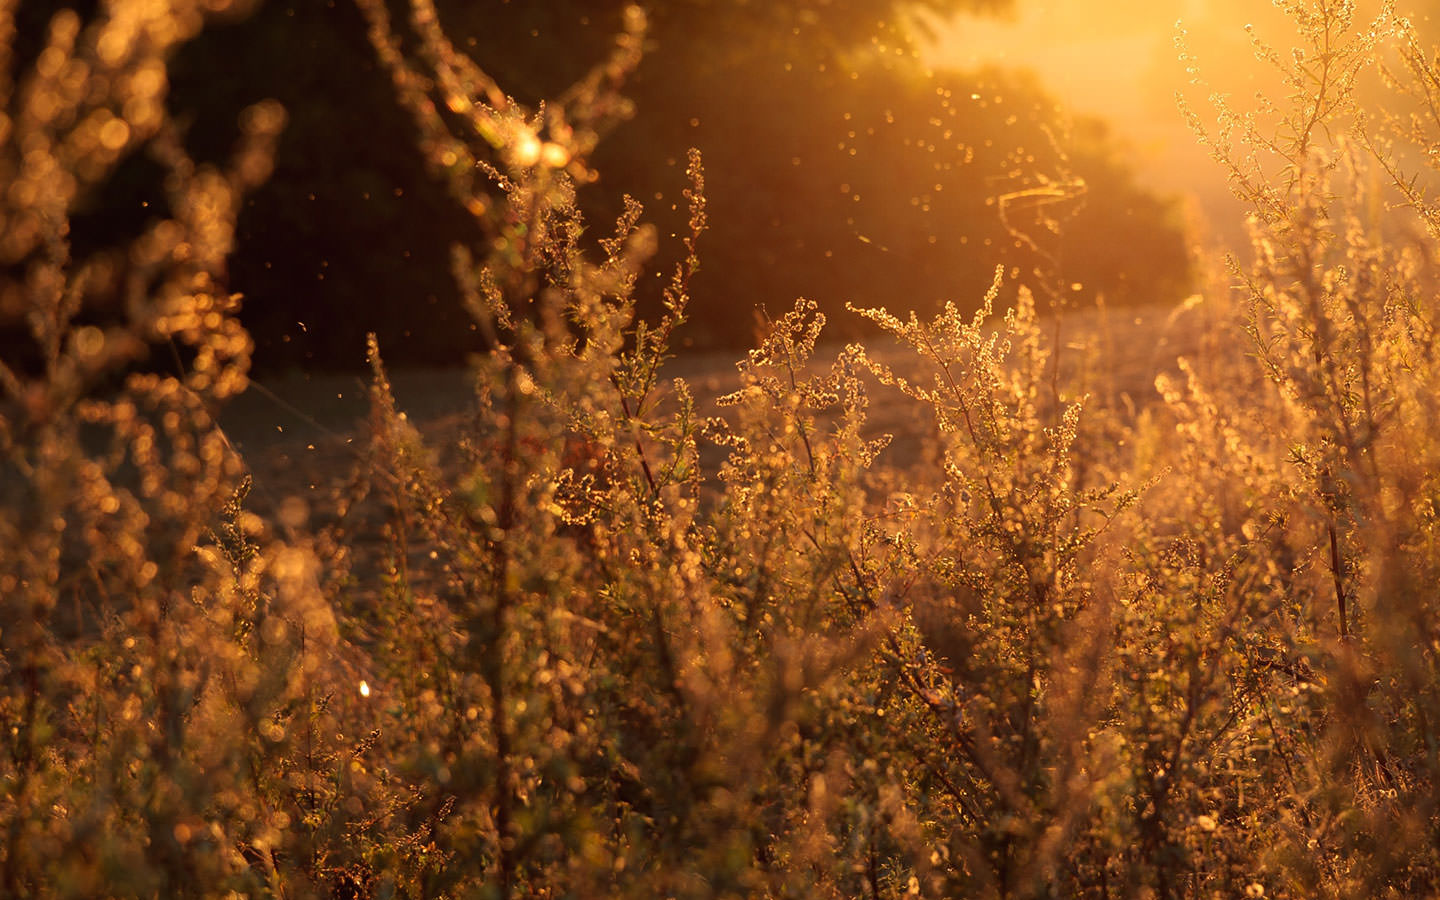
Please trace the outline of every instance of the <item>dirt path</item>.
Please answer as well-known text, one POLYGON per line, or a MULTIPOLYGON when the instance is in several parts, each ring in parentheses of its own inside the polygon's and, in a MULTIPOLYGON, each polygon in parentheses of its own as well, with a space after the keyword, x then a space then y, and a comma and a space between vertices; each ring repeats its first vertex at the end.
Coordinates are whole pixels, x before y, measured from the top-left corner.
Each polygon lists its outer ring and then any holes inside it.
MULTIPOLYGON (((277 503, 285 496, 323 496, 352 474, 362 448, 369 402, 366 375, 296 374, 260 381, 223 411, 221 422, 231 440, 249 462, 256 479, 256 499, 262 507, 277 503)), ((1103 317, 1092 311, 1041 322, 1050 338, 1058 337, 1065 378, 1087 369, 1086 380, 1103 385, 1112 399, 1123 395, 1130 404, 1143 405, 1153 400, 1155 374, 1175 369, 1176 357, 1198 353, 1204 311, 1149 308, 1120 310, 1103 317)), ((411 369, 390 373, 398 406, 437 447, 458 437, 474 398, 470 372, 463 369, 411 369)), ((715 399, 739 385, 735 362, 742 354, 727 351, 671 360, 664 378, 683 377, 694 392, 702 415, 716 414, 715 399)), ((895 434, 897 449, 891 453, 891 464, 905 461, 907 440, 912 449, 931 426, 926 411, 877 391, 870 409, 872 431, 895 434)), ((913 356, 889 340, 867 342, 869 353, 903 373, 915 369, 913 356)), ((828 365, 841 347, 828 345, 817 352, 817 365, 828 365)))

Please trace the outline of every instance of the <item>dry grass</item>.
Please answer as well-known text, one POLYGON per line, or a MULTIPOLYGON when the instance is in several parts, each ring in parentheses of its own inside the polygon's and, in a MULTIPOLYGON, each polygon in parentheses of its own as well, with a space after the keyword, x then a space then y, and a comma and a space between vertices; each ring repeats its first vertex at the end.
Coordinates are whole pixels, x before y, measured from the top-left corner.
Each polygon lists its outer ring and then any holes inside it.
POLYGON ((413 0, 410 40, 399 40, 382 1, 362 0, 378 54, 420 127, 423 149, 490 238, 456 250, 454 272, 487 343, 462 392, 453 373, 388 374, 372 341, 366 382, 272 382, 211 415, 244 385, 250 344, 219 284, 239 198, 266 170, 280 112, 251 110, 233 168, 210 170, 186 158, 155 99, 169 47, 203 23, 200 7, 119 1, 90 25, 61 12, 35 76, 19 91, 0 83, 15 128, 0 150, 8 263, 32 274, 5 284, 4 307, 24 309, 41 367, 0 366, 0 889, 6 896, 561 897, 1419 897, 1440 891, 1440 658, 1440 440, 1440 365, 1432 258, 1440 217, 1401 161, 1436 158, 1440 124, 1418 107, 1380 122, 1356 113, 1355 80, 1386 58, 1403 64, 1396 88, 1433 96, 1440 77, 1408 21, 1357 22, 1348 4, 1288 4, 1306 52, 1284 62, 1295 96, 1248 116, 1221 105, 1217 154, 1253 207, 1254 253, 1180 311, 1037 317, 1029 289, 999 311, 1000 273, 973 318, 949 306, 930 320, 862 310, 889 337, 869 347, 825 345, 824 318, 806 301, 774 320, 735 370, 713 359, 669 360, 707 228, 703 165, 691 154, 690 228, 658 322, 636 321, 633 290, 656 241, 634 202, 592 254, 573 195, 643 43, 643 13, 634 9, 609 61, 544 111, 522 107, 446 40, 428 0, 413 0), (25 189, 41 172, 102 180, 130 141, 154 149, 171 169, 174 213, 126 252, 147 277, 127 281, 121 257, 70 260, 65 229, 73 198, 25 189), (147 343, 170 343, 187 364, 181 377, 121 373, 147 343), (80 314, 128 289, 126 314, 102 328, 80 314), (1376 183, 1408 207, 1372 203, 1376 183), (92 69, 112 88, 78 91, 92 69))

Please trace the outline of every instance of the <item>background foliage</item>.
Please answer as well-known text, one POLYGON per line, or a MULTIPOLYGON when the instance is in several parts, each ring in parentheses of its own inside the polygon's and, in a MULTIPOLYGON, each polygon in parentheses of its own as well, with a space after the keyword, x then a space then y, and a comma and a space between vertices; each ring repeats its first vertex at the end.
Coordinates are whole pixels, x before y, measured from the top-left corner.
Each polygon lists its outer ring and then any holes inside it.
MULTIPOLYGON (((873 305, 903 294, 919 310, 962 296, 999 261, 1028 272, 1039 259, 1007 234, 993 206, 998 196, 1034 187, 1037 175, 1082 179, 1096 189, 1067 201, 1081 220, 1060 252, 1082 263, 1074 278, 1118 304, 1188 292, 1188 262, 1174 208, 1132 185, 1114 140, 1087 124, 1072 128, 1038 86, 1002 73, 927 73, 913 54, 912 33, 894 2, 762 3, 727 1, 652 3, 646 51, 625 91, 634 115, 613 123, 595 161, 603 181, 580 190, 580 206, 596 221, 613 221, 624 193, 644 199, 665 234, 683 227, 684 152, 693 145, 705 152, 715 191, 706 270, 696 277, 709 298, 678 338, 683 344, 742 350, 753 339, 757 306, 780 311, 802 292, 833 314, 850 301, 873 305)), ((237 224, 242 239, 229 263, 228 282, 248 298, 241 312, 262 366, 355 367, 368 331, 380 333, 396 363, 460 363, 481 344, 444 269, 450 239, 484 230, 416 154, 415 134, 366 42, 363 22, 352 4, 269 2, 244 19, 218 23, 179 50, 172 65, 169 103, 192 154, 212 162, 228 154, 241 108, 265 98, 279 99, 290 114, 271 179, 251 194, 237 224)), ((456 44, 486 63, 509 92, 526 104, 558 95, 605 55, 625 3, 441 2, 437 11, 456 44)), ((127 238, 164 199, 155 168, 131 158, 76 220, 77 251, 127 238)), ((20 47, 35 48, 54 4, 28 1, 18 8, 20 47)), ((935 12, 1002 8, 1004 4, 946 1, 921 4, 935 12)), ((658 310, 659 283, 640 286, 646 312, 658 310)))

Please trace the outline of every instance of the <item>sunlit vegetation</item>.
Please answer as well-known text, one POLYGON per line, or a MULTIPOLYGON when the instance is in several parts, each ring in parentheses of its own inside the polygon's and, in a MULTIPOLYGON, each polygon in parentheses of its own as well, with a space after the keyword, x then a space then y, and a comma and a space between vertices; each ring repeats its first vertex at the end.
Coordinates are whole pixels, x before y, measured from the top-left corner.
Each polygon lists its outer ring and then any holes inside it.
MULTIPOLYGON (((429 0, 357 0, 373 50, 434 174, 472 219, 452 246, 450 273, 475 325, 474 393, 459 441, 437 446, 396 404, 379 339, 369 341, 371 419, 343 489, 251 501, 254 469, 215 422, 218 408, 246 388, 252 344, 224 278, 242 201, 269 173, 286 115, 270 101, 246 109, 224 165, 194 160, 165 101, 171 54, 230 3, 114 0, 93 16, 55 13, 36 53, 0 57, 0 318, 21 335, 0 364, 0 887, 4 897, 990 897, 1001 898, 1422 897, 1440 893, 1440 617, 1440 361, 1436 347, 1434 161, 1440 157, 1439 73, 1422 31, 1387 7, 1369 21, 1344 2, 1287 3, 1296 51, 1257 50, 1283 73, 1288 95, 1185 111, 1251 211, 1249 253, 1204 263, 1211 285, 1172 312, 1196 330, 1195 354, 1156 374, 1143 396, 1106 365, 1105 342, 1063 338, 1051 311, 1119 262, 1066 242, 1078 219, 1076 194, 1130 190, 1122 177, 1081 176, 1083 150, 1028 135, 1018 182, 991 196, 1000 232, 1034 253, 1024 267, 1005 257, 939 311, 911 315, 909 296, 827 312, 808 299, 768 318, 715 405, 668 371, 678 337, 706 298, 698 286, 719 193, 700 151, 687 154, 674 239, 622 194, 612 223, 587 220, 578 193, 600 189, 605 138, 630 111, 626 82, 643 62, 649 16, 628 6, 599 64, 542 104, 520 99, 453 41, 429 0), (164 170, 164 196, 132 242, 78 254, 71 230, 106 181, 138 153, 164 170), (840 346, 825 340, 835 315, 859 319, 883 339, 840 346), (917 423, 901 434, 877 432, 896 409, 917 423)), ((14 3, 0 3, 0 45, 12 52, 14 3)), ((938 106, 986 101, 956 84, 938 106)), ((757 275, 733 260, 706 282, 757 275)), ((859 152, 880 123, 857 122, 859 152)), ((877 174, 862 197, 896 189, 877 174)))

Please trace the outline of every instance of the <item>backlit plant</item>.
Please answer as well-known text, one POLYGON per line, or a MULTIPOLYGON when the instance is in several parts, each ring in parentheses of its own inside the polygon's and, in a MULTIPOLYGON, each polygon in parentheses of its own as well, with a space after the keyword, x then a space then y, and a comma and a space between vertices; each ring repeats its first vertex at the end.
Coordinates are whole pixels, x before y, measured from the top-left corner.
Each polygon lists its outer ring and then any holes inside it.
MULTIPOLYGON (((1433 245, 1440 215, 1427 190, 1439 127, 1429 103, 1440 77, 1416 27, 1387 7, 1363 25, 1346 2, 1288 3, 1302 49, 1275 60, 1292 95, 1248 113, 1217 100, 1217 129, 1192 118, 1252 208, 1253 251, 1175 315, 1206 314, 1205 356, 1180 362, 1132 404, 1046 328, 1027 288, 999 315, 1002 270, 973 318, 948 305, 933 319, 857 310, 889 336, 871 347, 826 345, 824 316, 806 299, 771 320, 715 401, 666 371, 686 319, 709 216, 700 154, 686 158, 688 225, 657 321, 636 318, 636 287, 660 240, 633 198, 600 238, 576 209, 598 142, 628 114, 622 88, 644 45, 645 13, 632 8, 611 54, 560 98, 526 107, 451 43, 432 3, 359 0, 374 48, 416 125, 420 149, 484 236, 453 251, 454 272, 477 328, 473 400, 454 439, 438 443, 400 410, 374 339, 369 439, 345 492, 278 499, 271 522, 246 506, 251 477, 214 419, 218 404, 245 388, 249 344, 223 277, 239 197, 265 176, 284 113, 265 102, 243 114, 241 144, 227 169, 196 165, 163 107, 167 57, 211 12, 198 4, 113 2, 90 20, 61 11, 29 71, 2 89, 0 315, 24 325, 30 351, 0 365, 0 728, 0 887, 7 896, 656 897, 1411 897, 1437 890, 1436 583, 1440 565, 1433 245), (128 246, 74 258, 68 224, 94 188, 140 151, 165 169, 166 203, 128 246)), ((1070 282, 1058 262, 1037 293, 1070 282)))

